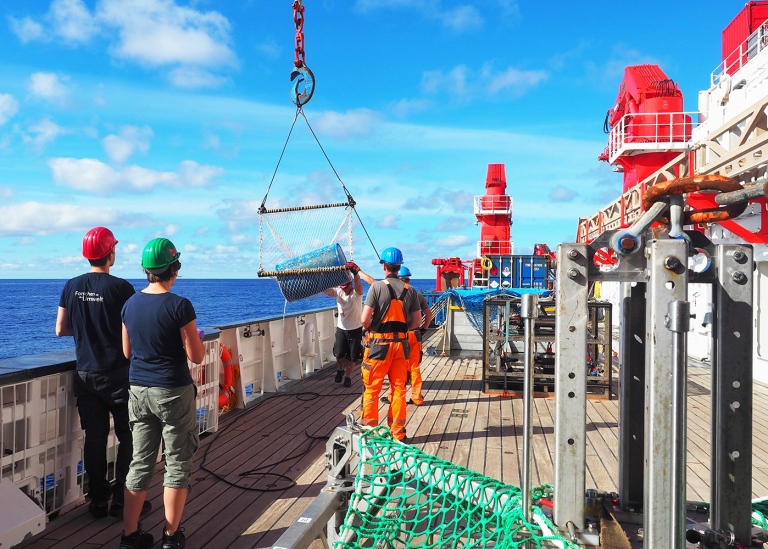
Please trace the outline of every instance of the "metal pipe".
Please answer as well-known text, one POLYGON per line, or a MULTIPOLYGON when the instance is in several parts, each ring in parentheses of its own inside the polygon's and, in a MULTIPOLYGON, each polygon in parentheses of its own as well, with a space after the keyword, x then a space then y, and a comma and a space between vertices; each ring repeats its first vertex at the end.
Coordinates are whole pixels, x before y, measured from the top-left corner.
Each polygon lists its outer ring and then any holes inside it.
POLYGON ((741 203, 751 200, 768 196, 768 181, 764 180, 758 180, 752 185, 745 185, 743 189, 724 193, 718 193, 715 197, 715 202, 719 205, 729 205, 741 203))
POLYGON ((669 302, 666 323, 668 329, 673 332, 672 345, 672 431, 672 469, 671 473, 673 498, 672 503, 672 511, 670 549, 682 549, 686 547, 685 539, 686 525, 686 464, 687 448, 686 444, 687 434, 686 389, 687 369, 687 334, 690 322, 690 303, 686 301, 677 300, 669 302))
POLYGON ((529 524, 532 519, 531 507, 532 503, 532 474, 531 469, 532 447, 532 415, 534 372, 534 335, 536 318, 538 314, 538 296, 534 294, 522 294, 521 299, 521 317, 524 321, 524 366, 525 370, 524 383, 524 419, 523 458, 522 495, 523 516, 529 524))
POLYGON ((684 199, 682 195, 672 195, 669 204, 670 211, 669 220, 670 218, 669 238, 684 238, 690 240, 682 228, 683 222, 684 199))

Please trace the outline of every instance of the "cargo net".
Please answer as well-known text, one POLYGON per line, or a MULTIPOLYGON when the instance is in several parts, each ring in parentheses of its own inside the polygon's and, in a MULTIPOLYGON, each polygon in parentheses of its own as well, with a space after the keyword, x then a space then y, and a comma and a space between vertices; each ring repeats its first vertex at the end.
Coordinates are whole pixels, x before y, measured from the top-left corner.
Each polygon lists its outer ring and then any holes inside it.
MULTIPOLYGON (((485 300, 500 296, 519 297, 524 293, 536 293, 542 298, 547 298, 553 295, 553 290, 535 289, 500 289, 481 291, 472 290, 468 291, 450 289, 443 292, 434 307, 437 312, 434 316, 437 327, 444 324, 447 318, 448 303, 459 306, 464 310, 471 325, 481 334, 483 333, 484 306, 485 300)), ((495 312, 492 312, 491 322, 495 317, 495 312)))
POLYGON ((312 296, 351 280, 344 250, 345 246, 352 259, 353 209, 348 202, 324 205, 260 210, 260 248, 258 277, 274 277, 287 301, 291 302, 312 296))
MULTIPOLYGON (((557 529, 538 507, 533 507, 530 522, 525 519, 521 503, 521 490, 425 453, 414 447, 394 441, 388 429, 380 426, 365 432, 359 438, 360 461, 349 509, 333 549, 366 547, 409 548, 492 548, 542 547, 579 548, 557 533, 557 529)), ((533 490, 533 501, 537 502, 544 494, 545 486, 533 490)))

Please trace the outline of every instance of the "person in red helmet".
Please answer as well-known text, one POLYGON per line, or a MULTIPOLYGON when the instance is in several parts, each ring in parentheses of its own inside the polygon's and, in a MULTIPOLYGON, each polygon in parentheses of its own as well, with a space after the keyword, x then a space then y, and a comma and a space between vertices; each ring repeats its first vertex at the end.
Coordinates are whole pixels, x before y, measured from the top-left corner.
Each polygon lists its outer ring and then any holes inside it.
POLYGON ((361 420, 365 426, 378 426, 378 402, 385 376, 389 378, 392 395, 388 416, 388 425, 395 440, 406 441, 406 408, 405 393, 407 360, 409 356, 408 331, 417 328, 421 320, 419 304, 408 284, 398 278, 398 273, 403 262, 402 252, 396 248, 387 248, 382 252, 380 261, 385 275, 384 280, 374 282, 367 293, 361 319, 364 329, 369 330, 366 338, 362 371, 362 376, 365 387, 361 420))
MULTIPOLYGON (((132 455, 132 438, 128 415, 128 384, 129 362, 123 354, 121 308, 136 291, 129 282, 109 274, 115 262, 117 240, 109 229, 97 226, 86 233, 82 242, 82 254, 90 263, 90 271, 68 281, 61 292, 55 329, 57 336, 74 336, 76 355, 76 370, 74 378, 74 389, 81 425, 85 432, 83 461, 88 480, 89 511, 94 518, 110 516, 122 517, 124 505, 124 487, 132 455), (110 414, 114 422, 114 430, 119 443, 114 470, 115 484, 111 487, 108 479, 107 446, 110 433, 110 414)), ((143 511, 150 510, 148 504, 143 511)))

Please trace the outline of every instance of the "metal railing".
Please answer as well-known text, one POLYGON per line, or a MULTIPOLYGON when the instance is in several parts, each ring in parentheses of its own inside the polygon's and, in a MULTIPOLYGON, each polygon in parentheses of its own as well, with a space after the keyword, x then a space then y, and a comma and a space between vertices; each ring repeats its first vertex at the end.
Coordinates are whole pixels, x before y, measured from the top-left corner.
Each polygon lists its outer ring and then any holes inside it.
POLYGON ((692 130, 695 123, 691 120, 697 120, 698 113, 688 112, 665 112, 661 113, 638 113, 624 115, 619 122, 614 125, 609 133, 607 150, 609 163, 613 164, 621 155, 629 151, 637 151, 641 152, 683 150, 687 148, 691 137, 692 130))
POLYGON ((474 215, 511 215, 513 202, 512 197, 506 195, 478 195, 474 196, 474 215))
POLYGON ((747 62, 753 58, 768 45, 768 22, 765 22, 757 29, 720 63, 711 73, 711 86, 718 86, 725 76, 732 76, 742 68, 747 62))

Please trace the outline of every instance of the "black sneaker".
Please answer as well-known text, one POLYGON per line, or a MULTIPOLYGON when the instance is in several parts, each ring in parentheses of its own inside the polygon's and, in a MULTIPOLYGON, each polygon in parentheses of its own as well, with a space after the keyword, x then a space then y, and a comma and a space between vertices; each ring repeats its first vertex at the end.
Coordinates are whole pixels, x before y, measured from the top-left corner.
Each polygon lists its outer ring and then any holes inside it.
POLYGON ((185 546, 185 537, 183 532, 184 528, 178 528, 174 534, 170 536, 163 532, 162 549, 183 549, 185 546))
POLYGON ((135 532, 127 536, 123 533, 121 537, 119 549, 150 549, 154 543, 154 539, 151 534, 141 530, 141 526, 139 524, 139 529, 135 532))
POLYGON ((96 519, 103 518, 108 515, 108 502, 96 502, 90 501, 88 509, 90 514, 96 519))
MULTIPOLYGON (((109 516, 122 519, 124 512, 124 503, 114 502, 114 500, 109 510, 109 516)), ((150 512, 152 508, 151 502, 145 501, 142 506, 140 517, 150 512)))
POLYGON ((390 402, 390 399, 388 395, 384 395, 380 397, 380 400, 383 402, 390 402))
POLYGON ((335 382, 337 383, 341 383, 344 376, 344 371, 342 370, 337 370, 335 377, 335 382))
POLYGON ((352 382, 350 377, 345 377, 344 379, 343 386, 346 387, 351 387, 352 382))

